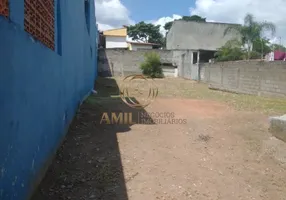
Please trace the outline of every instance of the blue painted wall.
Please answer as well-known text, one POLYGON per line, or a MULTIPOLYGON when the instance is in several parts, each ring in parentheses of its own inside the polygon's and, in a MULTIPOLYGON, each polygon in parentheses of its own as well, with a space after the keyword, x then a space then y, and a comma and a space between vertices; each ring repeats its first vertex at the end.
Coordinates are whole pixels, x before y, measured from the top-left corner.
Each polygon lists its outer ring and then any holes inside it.
POLYGON ((52 156, 65 134, 68 126, 75 114, 77 107, 82 100, 91 90, 97 75, 97 49, 96 40, 97 34, 94 9, 94 1, 90 0, 89 12, 86 16, 84 0, 55 0, 56 31, 56 51, 50 50, 40 42, 33 39, 24 29, 24 0, 10 0, 10 16, 8 20, 0 15, 0 200, 20 200, 27 199, 33 189, 33 185, 47 161, 52 156), (85 22, 90 22, 89 29, 85 22), (87 15, 89 19, 85 20, 87 15))

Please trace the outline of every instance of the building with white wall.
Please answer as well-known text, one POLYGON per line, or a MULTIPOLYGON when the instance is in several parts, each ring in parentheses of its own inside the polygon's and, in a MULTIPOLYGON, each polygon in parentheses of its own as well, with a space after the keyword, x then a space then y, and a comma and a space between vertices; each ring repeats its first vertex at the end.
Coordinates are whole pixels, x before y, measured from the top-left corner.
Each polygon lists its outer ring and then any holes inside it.
POLYGON ((105 48, 109 49, 118 48, 126 49, 128 48, 127 39, 127 28, 125 27, 122 28, 109 30, 103 32, 103 36, 105 37, 105 48))
POLYGON ((106 47, 107 49, 116 48, 124 48, 124 49, 128 48, 128 45, 126 41, 126 37, 114 36, 106 36, 105 39, 106 47))
POLYGON ((139 49, 154 49, 152 48, 158 46, 157 44, 151 43, 142 43, 130 41, 129 43, 128 41, 128 49, 131 50, 135 51, 139 49))
POLYGON ((158 44, 150 43, 143 43, 132 41, 127 41, 127 27, 123 27, 123 28, 114 29, 103 31, 102 34, 104 41, 101 41, 103 47, 107 49, 127 49, 135 51, 139 49, 152 49, 159 46, 158 44))

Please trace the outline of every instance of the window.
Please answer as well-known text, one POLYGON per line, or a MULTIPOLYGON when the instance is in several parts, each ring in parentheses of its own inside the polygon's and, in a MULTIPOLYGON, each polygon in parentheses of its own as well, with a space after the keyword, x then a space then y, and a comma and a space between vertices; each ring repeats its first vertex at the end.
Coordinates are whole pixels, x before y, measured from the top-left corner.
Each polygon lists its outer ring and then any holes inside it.
POLYGON ((2 15, 6 17, 10 16, 9 15, 9 4, 8 0, 0 0, 0 15, 2 15))
POLYGON ((198 60, 197 59, 198 53, 197 52, 193 52, 193 63, 191 64, 196 64, 198 60))
POLYGON ((90 4, 89 0, 84 0, 85 6, 84 4, 85 12, 85 16, 86 24, 88 32, 89 34, 90 28, 90 4))
POLYGON ((25 30, 38 40, 40 41, 49 48, 53 50, 55 49, 54 20, 54 0, 26 0, 24 1, 25 17, 24 22, 25 30))

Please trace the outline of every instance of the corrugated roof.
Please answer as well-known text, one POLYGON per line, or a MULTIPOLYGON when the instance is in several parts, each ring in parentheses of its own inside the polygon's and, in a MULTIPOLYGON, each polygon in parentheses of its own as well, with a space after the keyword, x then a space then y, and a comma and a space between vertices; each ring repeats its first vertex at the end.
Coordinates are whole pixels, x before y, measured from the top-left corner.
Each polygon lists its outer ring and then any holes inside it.
POLYGON ((147 45, 158 46, 161 44, 151 43, 146 43, 140 42, 142 43, 139 42, 129 41, 127 43, 134 44, 143 45, 147 45))

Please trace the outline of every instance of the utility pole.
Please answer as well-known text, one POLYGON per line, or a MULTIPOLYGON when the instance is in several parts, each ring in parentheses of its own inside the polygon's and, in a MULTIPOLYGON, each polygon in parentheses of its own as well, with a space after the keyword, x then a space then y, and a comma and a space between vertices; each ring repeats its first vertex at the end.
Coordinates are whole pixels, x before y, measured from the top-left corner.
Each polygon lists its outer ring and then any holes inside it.
POLYGON ((284 52, 285 49, 283 45, 282 44, 282 37, 280 35, 280 48, 282 48, 281 52, 282 51, 284 55, 284 57, 283 61, 286 61, 286 54, 284 52))
POLYGON ((261 56, 261 60, 265 59, 264 58, 264 54, 263 56, 264 52, 262 51, 264 51, 263 47, 264 49, 263 42, 263 38, 261 38, 261 51, 262 49, 261 56))
POLYGON ((279 48, 279 51, 281 51, 282 44, 282 40, 281 36, 279 37, 280 41, 279 46, 280 44, 279 48))

